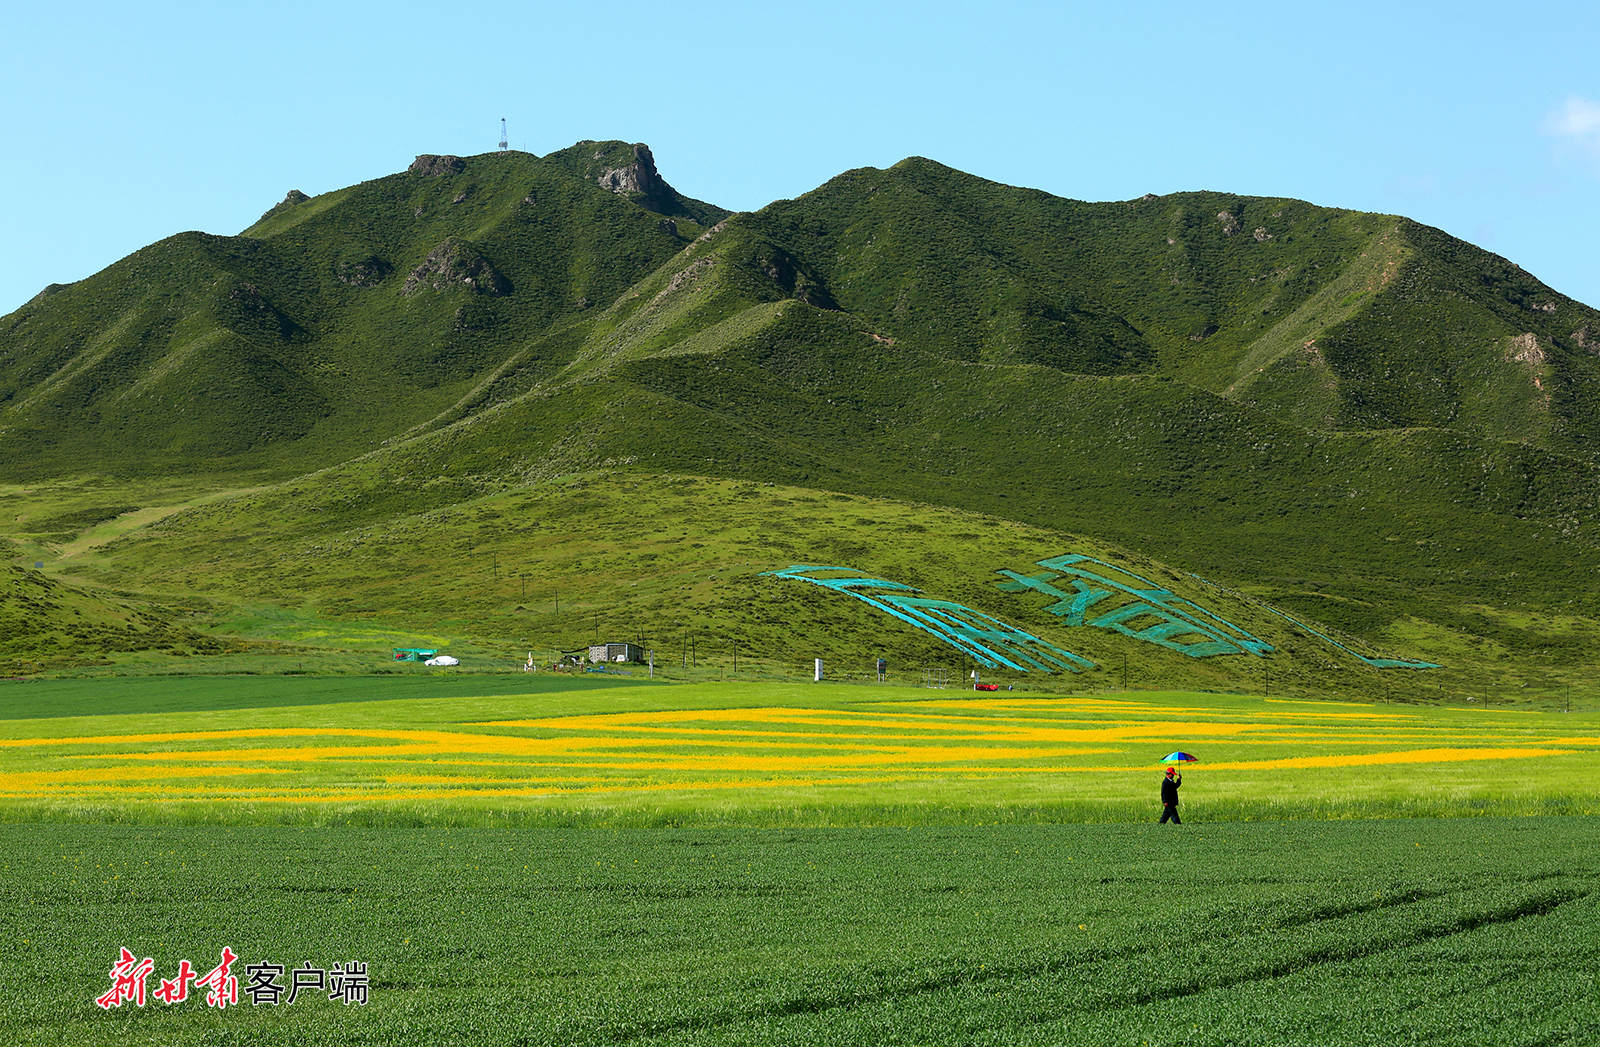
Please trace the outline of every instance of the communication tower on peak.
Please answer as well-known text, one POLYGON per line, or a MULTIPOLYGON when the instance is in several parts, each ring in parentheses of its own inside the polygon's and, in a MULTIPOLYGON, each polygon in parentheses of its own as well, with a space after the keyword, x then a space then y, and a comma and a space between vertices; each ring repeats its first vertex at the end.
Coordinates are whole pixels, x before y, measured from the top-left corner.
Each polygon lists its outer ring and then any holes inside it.
POLYGON ((506 120, 503 116, 502 121, 502 129, 498 145, 498 150, 503 152, 509 150, 508 140, 506 126, 506 120))

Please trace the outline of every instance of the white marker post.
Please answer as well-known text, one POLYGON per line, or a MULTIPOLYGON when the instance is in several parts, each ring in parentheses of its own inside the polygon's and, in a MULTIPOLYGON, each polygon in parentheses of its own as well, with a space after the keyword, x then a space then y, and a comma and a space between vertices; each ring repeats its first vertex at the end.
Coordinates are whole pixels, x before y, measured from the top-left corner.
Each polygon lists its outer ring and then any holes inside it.
POLYGON ((814 682, 821 682, 823 679, 823 660, 816 657, 814 667, 814 682))

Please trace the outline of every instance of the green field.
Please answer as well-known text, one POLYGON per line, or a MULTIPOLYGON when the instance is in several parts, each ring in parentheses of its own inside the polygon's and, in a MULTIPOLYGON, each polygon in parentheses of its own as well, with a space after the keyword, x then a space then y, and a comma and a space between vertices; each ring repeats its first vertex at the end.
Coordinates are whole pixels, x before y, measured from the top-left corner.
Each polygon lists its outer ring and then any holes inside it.
POLYGON ((9 938, 0 974, 0 1042, 24 1044, 1102 1044, 1587 1043, 1600 1031, 1594 984, 1600 958, 1600 785, 1589 771, 1600 744, 1600 714, 1171 692, 1041 694, 743 680, 666 685, 631 679, 511 675, 53 680, 0 687, 0 927, 9 938), (122 949, 153 961, 146 987, 216 966, 225 946, 236 955, 239 1001, 219 1010, 197 988, 187 1001, 97 1007, 122 949), (353 961, 366 965, 368 1003, 252 1000, 251 964, 326 972, 353 961), (1178 747, 1202 757, 1185 771, 1183 826, 1155 825, 1160 757, 1178 747))
POLYGON ((0 830, 7 962, 0 966, 0 1038, 15 1044, 944 1044, 1584 1044, 1600 1035, 1597 821, 1594 817, 1264 823, 823 828, 429 829, 14 826, 0 830), (150 989, 186 959, 204 973, 227 945, 247 964, 366 963, 370 986, 367 1006, 303 997, 290 1006, 240 1003, 219 1012, 193 996, 186 1003, 97 1008, 120 947, 155 960, 150 989))
POLYGON ((577 692, 649 681, 622 681, 606 677, 505 674, 463 675, 441 674, 411 663, 382 676, 297 676, 293 675, 212 677, 186 675, 41 679, 0 691, 0 720, 236 710, 430 698, 577 692))

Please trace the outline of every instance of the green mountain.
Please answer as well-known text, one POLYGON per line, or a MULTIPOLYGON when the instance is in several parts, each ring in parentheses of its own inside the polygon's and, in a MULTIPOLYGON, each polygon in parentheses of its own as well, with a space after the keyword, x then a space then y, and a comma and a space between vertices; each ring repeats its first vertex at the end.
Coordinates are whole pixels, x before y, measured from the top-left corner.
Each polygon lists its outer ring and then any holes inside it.
MULTIPOLYGON (((1003 568, 1090 546, 1165 565, 1286 611, 1311 632, 1465 667, 1500 680, 1567 677, 1593 664, 1600 552, 1588 526, 1596 509, 1600 312, 1558 294, 1504 260, 1407 219, 1205 192, 1092 204, 995 184, 919 159, 846 173, 802 197, 739 216, 677 194, 641 145, 584 142, 558 153, 419 158, 409 171, 310 199, 294 192, 239 237, 177 235, 77 284, 52 288, 0 322, 0 483, 37 484, 91 475, 112 486, 189 477, 196 490, 251 486, 252 492, 166 517, 69 567, 82 579, 159 592, 203 592, 207 563, 233 597, 457 625, 509 643, 572 641, 558 621, 538 622, 430 584, 423 602, 406 585, 446 551, 421 537, 490 511, 497 522, 447 550, 472 562, 510 560, 591 597, 618 621, 665 620, 650 563, 610 555, 622 531, 598 529, 572 498, 571 477, 602 477, 649 511, 678 552, 727 524, 718 512, 667 495, 688 478, 770 484, 815 493, 771 500, 765 538, 700 542, 700 565, 754 588, 693 618, 706 634, 753 633, 761 572, 793 562, 838 563, 887 577, 911 558, 919 587, 965 594, 996 616, 1015 602, 971 581, 977 564, 949 553, 973 527, 938 514, 952 510, 1027 530, 1003 568), (855 499, 850 534, 806 539, 829 514, 794 506, 837 496, 855 499), (310 566, 333 549, 362 550, 363 580, 310 566), (583 582, 570 561, 573 541, 607 564, 612 580, 583 582), (875 528, 897 504, 929 507, 908 529, 875 528)), ((791 626, 801 645, 858 645, 848 620, 791 626)), ((51 540, 13 528, 30 555, 47 555, 51 540)))
POLYGON ((294 192, 238 237, 185 233, 162 241, 77 284, 52 287, 0 323, 0 418, 5 429, 0 458, 4 475, 33 478, 78 471, 163 474, 203 469, 293 474, 361 452, 436 415, 536 338, 551 340, 551 350, 529 354, 529 367, 561 351, 561 332, 669 258, 725 212, 678 196, 656 175, 647 149, 585 143, 544 159, 510 152, 475 158, 420 156, 408 171, 314 198, 294 192))

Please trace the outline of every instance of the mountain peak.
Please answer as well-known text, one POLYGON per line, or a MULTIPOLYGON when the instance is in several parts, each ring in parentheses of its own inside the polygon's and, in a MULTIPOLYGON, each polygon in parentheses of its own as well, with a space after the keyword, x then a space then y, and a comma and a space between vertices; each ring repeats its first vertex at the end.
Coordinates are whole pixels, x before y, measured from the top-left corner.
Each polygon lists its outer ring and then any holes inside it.
POLYGON ((549 154, 545 159, 580 177, 626 197, 645 209, 669 217, 687 217, 707 226, 729 215, 727 210, 682 196, 659 173, 651 149, 647 144, 616 141, 597 142, 585 139, 566 149, 549 154))
MULTIPOLYGON (((673 190, 660 178, 649 146, 641 143, 633 145, 631 162, 619 166, 602 168, 595 176, 596 183, 618 194, 640 193, 648 197, 655 197, 673 190)), ((592 158, 603 162, 606 157, 598 150, 592 158)))

